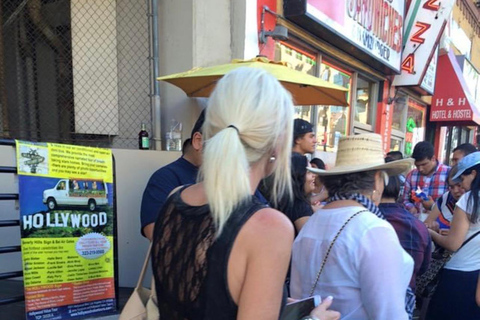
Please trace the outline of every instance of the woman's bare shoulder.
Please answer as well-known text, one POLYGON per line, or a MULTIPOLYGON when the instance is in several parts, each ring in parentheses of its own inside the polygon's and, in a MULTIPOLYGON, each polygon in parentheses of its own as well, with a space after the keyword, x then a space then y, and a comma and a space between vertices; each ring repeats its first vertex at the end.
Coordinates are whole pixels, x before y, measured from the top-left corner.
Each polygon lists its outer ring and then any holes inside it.
POLYGON ((258 210, 249 220, 248 220, 244 227, 244 233, 253 237, 257 241, 263 239, 275 238, 276 239, 282 238, 290 242, 293 242, 294 231, 294 227, 293 225, 286 215, 279 211, 269 207, 258 210))

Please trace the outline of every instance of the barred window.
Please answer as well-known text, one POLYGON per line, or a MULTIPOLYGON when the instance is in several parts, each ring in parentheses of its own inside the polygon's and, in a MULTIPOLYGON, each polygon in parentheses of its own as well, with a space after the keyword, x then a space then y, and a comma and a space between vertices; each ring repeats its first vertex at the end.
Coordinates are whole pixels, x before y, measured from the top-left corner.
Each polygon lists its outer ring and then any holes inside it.
POLYGON ((148 1, 108 0, 3 0, 0 7, 0 137, 40 141, 75 143, 106 147, 137 148, 137 136, 142 122, 147 123, 147 130, 151 131, 150 93, 151 87, 150 59, 149 10, 148 1))

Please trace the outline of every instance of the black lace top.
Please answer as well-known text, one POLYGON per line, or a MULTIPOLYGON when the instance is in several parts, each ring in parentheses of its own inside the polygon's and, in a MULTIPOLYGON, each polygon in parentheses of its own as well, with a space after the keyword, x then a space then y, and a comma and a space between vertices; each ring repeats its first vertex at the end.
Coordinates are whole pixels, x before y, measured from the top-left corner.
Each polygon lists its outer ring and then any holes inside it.
POLYGON ((231 297, 227 280, 227 273, 228 259, 235 239, 244 223, 256 212, 266 206, 253 196, 250 200, 236 208, 226 223, 223 231, 219 238, 215 239, 215 226, 207 205, 201 206, 190 206, 183 202, 180 196, 185 187, 171 196, 165 205, 163 211, 162 218, 155 223, 152 252, 152 264, 158 299, 158 304, 161 318, 170 320, 219 319, 225 320, 236 319, 237 311, 237 306, 231 297))

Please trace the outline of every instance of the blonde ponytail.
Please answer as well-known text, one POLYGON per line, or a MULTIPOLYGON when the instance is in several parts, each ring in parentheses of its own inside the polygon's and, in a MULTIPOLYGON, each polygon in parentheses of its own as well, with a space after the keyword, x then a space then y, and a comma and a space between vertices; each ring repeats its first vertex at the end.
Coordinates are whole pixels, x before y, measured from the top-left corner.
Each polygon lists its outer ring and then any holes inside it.
POLYGON ((286 193, 291 194, 290 156, 291 150, 293 115, 294 110, 290 95, 273 76, 260 69, 248 68, 239 68, 224 76, 218 83, 210 98, 206 113, 205 123, 203 128, 205 141, 203 156, 203 162, 200 172, 200 178, 204 182, 207 199, 219 235, 235 207, 251 197, 250 172, 251 165, 266 157, 274 156, 274 184, 272 193, 275 200, 286 193))
POLYGON ((213 215, 217 228, 218 234, 220 234, 227 219, 234 208, 248 197, 251 191, 248 173, 249 171, 249 166, 243 145, 237 132, 231 128, 225 128, 212 137, 205 146, 203 162, 209 165, 204 165, 202 172, 209 205, 213 215))

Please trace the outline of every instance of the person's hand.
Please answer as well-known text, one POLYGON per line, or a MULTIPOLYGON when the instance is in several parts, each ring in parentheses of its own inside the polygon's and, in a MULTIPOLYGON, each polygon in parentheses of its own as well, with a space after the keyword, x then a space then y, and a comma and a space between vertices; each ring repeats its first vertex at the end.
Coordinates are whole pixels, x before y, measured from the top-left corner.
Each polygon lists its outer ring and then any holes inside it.
POLYGON ((449 232, 449 229, 439 229, 439 233, 443 236, 448 236, 449 232))
POLYGON ((337 311, 329 310, 327 309, 331 306, 333 299, 333 297, 329 296, 322 301, 322 303, 312 310, 311 315, 321 320, 336 320, 340 319, 341 314, 337 311))
POLYGON ((408 210, 411 214, 415 215, 419 213, 418 212, 415 206, 414 206, 408 210))
POLYGON ((423 200, 422 203, 423 207, 427 210, 431 210, 432 209, 435 202, 434 201, 432 197, 430 196, 428 196, 428 200, 423 200))
POLYGON ((292 297, 287 297, 287 304, 292 303, 298 301, 298 299, 290 298, 292 297))
POLYGON ((313 212, 315 212, 320 209, 324 206, 320 201, 317 201, 313 203, 311 207, 312 207, 313 212))
POLYGON ((439 232, 439 223, 436 221, 425 221, 425 226, 429 229, 431 229, 435 231, 439 232))
POLYGON ((439 234, 439 233, 431 229, 427 229, 431 237, 433 237, 434 234, 439 234))

